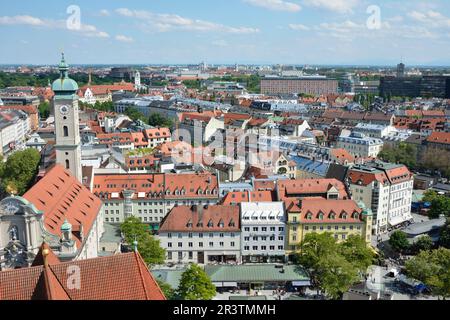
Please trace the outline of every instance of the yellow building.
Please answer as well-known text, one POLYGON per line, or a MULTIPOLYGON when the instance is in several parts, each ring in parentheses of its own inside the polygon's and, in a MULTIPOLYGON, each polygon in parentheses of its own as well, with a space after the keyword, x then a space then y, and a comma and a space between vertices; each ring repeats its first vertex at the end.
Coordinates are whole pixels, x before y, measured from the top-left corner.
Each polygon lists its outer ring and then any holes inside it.
POLYGON ((335 179, 296 179, 298 180, 278 181, 277 186, 277 196, 279 200, 284 202, 287 219, 286 254, 290 255, 299 250, 302 242, 307 234, 312 232, 321 233, 328 232, 332 234, 338 242, 344 241, 351 235, 357 235, 363 237, 369 245, 371 241, 372 215, 372 211, 366 208, 362 202, 358 204, 353 200, 350 199, 342 182, 335 179))
POLYGON ((370 209, 367 210, 363 207, 358 206, 353 200, 336 200, 320 198, 304 198, 296 202, 292 202, 287 209, 288 221, 288 233, 286 247, 286 251, 288 255, 292 254, 300 249, 301 243, 307 234, 312 232, 319 233, 330 232, 338 242, 345 241, 349 236, 354 235, 360 236, 364 238, 369 245, 371 238, 372 214, 370 209))

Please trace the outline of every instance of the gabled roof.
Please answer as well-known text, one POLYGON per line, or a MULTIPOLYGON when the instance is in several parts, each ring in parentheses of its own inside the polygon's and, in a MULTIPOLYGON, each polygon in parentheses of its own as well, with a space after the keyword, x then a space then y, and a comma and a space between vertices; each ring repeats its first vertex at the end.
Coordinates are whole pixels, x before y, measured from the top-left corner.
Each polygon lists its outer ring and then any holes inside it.
POLYGON ((191 206, 193 207, 182 206, 174 207, 163 220, 160 228, 160 232, 240 232, 240 224, 239 207, 237 206, 213 205, 215 206, 191 206), (219 225, 222 220, 223 224, 223 227, 219 225), (212 225, 208 226, 209 222, 212 225))
MULTIPOLYGON (((101 200, 94 195, 73 176, 65 169, 61 165, 57 164, 48 171, 43 178, 36 183, 23 197, 35 205, 38 210, 43 211, 43 220, 45 229, 56 236, 61 237, 61 227, 66 219, 72 224, 74 232, 82 224, 85 235, 88 234, 100 211, 102 204, 101 200)), ((81 238, 75 237, 77 243, 77 247, 81 249, 81 238)), ((74 233, 75 236, 80 234, 74 233)))
POLYGON ((165 300, 164 294, 149 271, 139 253, 133 252, 132 253, 120 254, 106 257, 75 261, 65 263, 51 264, 47 266, 37 266, 0 272, 0 299, 5 300, 165 300), (71 289, 70 285, 74 284, 69 277, 73 277, 73 273, 67 271, 71 268, 80 272, 79 285, 71 289))

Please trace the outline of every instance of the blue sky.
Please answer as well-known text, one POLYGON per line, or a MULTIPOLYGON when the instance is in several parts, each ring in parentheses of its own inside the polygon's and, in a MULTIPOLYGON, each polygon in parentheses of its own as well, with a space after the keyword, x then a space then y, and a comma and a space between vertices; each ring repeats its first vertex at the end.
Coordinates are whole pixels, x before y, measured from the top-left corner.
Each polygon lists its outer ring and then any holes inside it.
POLYGON ((203 61, 210 63, 354 64, 383 64, 394 65, 402 58, 407 65, 450 65, 450 1, 446 0, 224 0, 85 0, 58 1, 41 0, 37 1, 4 1, 0 15, 0 38, 3 46, 0 52, 0 64, 55 64, 62 49, 66 52, 68 62, 73 64, 114 63, 123 64, 198 63, 203 61), (67 20, 77 22, 66 11, 71 4, 79 7, 81 24, 68 28, 67 20))

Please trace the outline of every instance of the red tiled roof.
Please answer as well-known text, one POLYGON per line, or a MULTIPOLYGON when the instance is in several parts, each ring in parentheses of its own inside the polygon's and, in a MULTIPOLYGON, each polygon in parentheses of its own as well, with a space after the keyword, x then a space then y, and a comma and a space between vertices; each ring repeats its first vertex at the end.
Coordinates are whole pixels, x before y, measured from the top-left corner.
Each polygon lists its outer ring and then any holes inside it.
POLYGON ((144 130, 145 137, 149 140, 154 139, 165 138, 169 138, 171 137, 171 133, 169 128, 154 128, 152 129, 148 129, 144 130))
POLYGON ((227 113, 225 114, 224 115, 224 122, 225 124, 229 124, 236 120, 247 120, 251 118, 251 115, 247 114, 228 113, 227 113))
POLYGON ((306 198, 301 201, 300 218, 300 222, 307 223, 363 223, 361 212, 363 210, 352 200, 335 200, 319 198, 306 198), (320 219, 320 214, 324 216, 320 219), (311 219, 308 219, 309 215, 311 219))
POLYGON ((0 296, 2 300, 165 300, 164 295, 139 254, 134 252, 106 257, 74 261, 65 263, 51 264, 47 267, 39 266, 0 272, 0 296), (80 271, 80 287, 70 288, 71 282, 69 278, 72 274, 66 271, 71 267, 77 267, 80 271))
POLYGON ((0 110, 20 110, 28 114, 36 114, 38 113, 38 109, 36 106, 32 105, 10 105, 6 106, 0 106, 0 110))
POLYGON ((325 195, 332 187, 336 188, 339 194, 339 199, 344 199, 348 197, 348 195, 344 185, 342 182, 336 179, 298 179, 296 180, 279 180, 277 184, 279 200, 283 200, 288 199, 292 197, 296 197, 316 195, 319 196, 325 195))
MULTIPOLYGON (((82 224, 85 234, 88 234, 99 213, 102 204, 101 200, 94 195, 73 176, 60 165, 56 165, 48 171, 45 176, 30 189, 23 197, 35 205, 37 209, 43 211, 43 216, 44 226, 47 231, 59 237, 61 236, 61 227, 66 219, 73 225, 73 231, 82 224)), ((81 239, 77 237, 78 233, 74 234, 77 243, 77 247, 81 249, 81 239)))
POLYGON ((337 162, 341 164, 345 164, 345 161, 347 161, 347 163, 353 163, 355 159, 354 156, 353 156, 345 149, 339 148, 341 149, 331 149, 331 154, 335 159, 336 157, 337 162))
POLYGON ((109 85, 93 85, 85 86, 80 89, 80 92, 83 96, 88 88, 92 91, 93 95, 103 95, 117 91, 135 91, 134 84, 130 83, 117 83, 119 84, 109 85))
POLYGON ((450 144, 450 132, 433 132, 427 139, 426 141, 429 143, 446 144, 450 144))
POLYGON ((354 184, 361 182, 362 185, 366 186, 370 184, 375 181, 377 181, 383 184, 387 183, 388 179, 385 173, 383 172, 378 172, 372 173, 368 172, 364 172, 357 170, 353 170, 351 168, 348 174, 349 181, 354 184))
POLYGON ((146 193, 143 199, 152 198, 159 198, 174 199, 182 197, 187 198, 218 198, 218 187, 217 176, 210 173, 200 173, 198 174, 141 174, 133 175, 121 174, 95 175, 94 180, 94 193, 99 195, 107 193, 107 197, 110 198, 112 193, 119 193, 119 197, 123 197, 121 193, 124 189, 136 191, 134 197, 137 198, 139 193, 146 193), (206 189, 210 192, 205 193, 206 189))
POLYGON ((215 205, 206 207, 200 206, 194 206, 190 207, 184 206, 174 207, 168 215, 163 220, 160 228, 160 232, 239 232, 240 228, 240 218, 239 214, 240 210, 238 206, 215 205), (223 226, 219 225, 223 222, 223 226))
POLYGON ((231 192, 227 193, 223 199, 222 198, 221 204, 226 205, 235 205, 244 202, 271 202, 275 201, 275 200, 271 191, 237 191, 235 192, 231 192))

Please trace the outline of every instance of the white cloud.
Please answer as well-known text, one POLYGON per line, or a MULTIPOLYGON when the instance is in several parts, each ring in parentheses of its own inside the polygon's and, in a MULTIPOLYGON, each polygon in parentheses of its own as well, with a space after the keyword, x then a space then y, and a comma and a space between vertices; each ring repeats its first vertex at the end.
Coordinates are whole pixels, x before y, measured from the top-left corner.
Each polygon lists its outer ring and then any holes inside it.
POLYGON ((302 31, 307 31, 311 29, 309 27, 302 24, 289 24, 289 28, 293 30, 302 31))
POLYGON ((109 34, 103 31, 97 29, 95 26, 87 24, 82 24, 77 28, 67 29, 67 25, 65 20, 58 20, 42 19, 35 17, 24 15, 20 15, 18 16, 6 16, 0 17, 0 25, 26 25, 36 27, 44 27, 52 29, 63 29, 71 31, 88 37, 107 38, 109 37, 109 34))
POLYGON ((324 9, 340 13, 351 13, 354 7, 358 5, 360 1, 361 0, 304 0, 303 2, 306 6, 310 6, 324 9))
POLYGON ((105 9, 101 9, 99 14, 101 15, 99 16, 109 16, 111 15, 109 11, 105 9))
POLYGON ((450 28, 450 18, 446 16, 445 16, 439 12, 431 10, 429 10, 425 12, 413 11, 408 13, 408 16, 415 21, 420 22, 424 24, 428 27, 437 28, 450 28))
POLYGON ((132 42, 134 41, 133 38, 125 36, 126 35, 118 35, 114 38, 117 40, 123 42, 132 42))
POLYGON ((267 9, 276 11, 280 11, 297 12, 301 10, 301 6, 295 3, 279 0, 243 0, 244 2, 254 6, 261 7, 267 9))
POLYGON ((34 17, 26 15, 19 15, 17 16, 12 16, 14 17, 6 16, 0 17, 0 25, 22 25, 41 26, 45 26, 46 22, 44 20, 34 17))
POLYGON ((159 32, 166 32, 179 30, 209 32, 220 32, 238 34, 250 34, 259 32, 259 29, 247 27, 233 27, 207 21, 187 18, 174 14, 156 14, 148 11, 132 10, 125 8, 121 8, 116 10, 117 13, 123 16, 136 18, 144 21, 146 29, 159 32))

